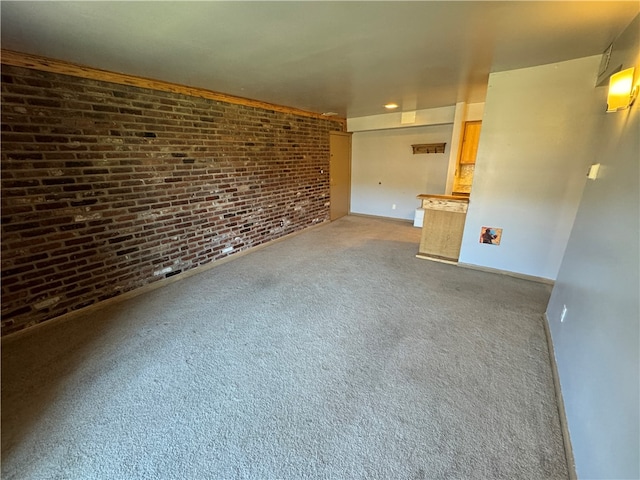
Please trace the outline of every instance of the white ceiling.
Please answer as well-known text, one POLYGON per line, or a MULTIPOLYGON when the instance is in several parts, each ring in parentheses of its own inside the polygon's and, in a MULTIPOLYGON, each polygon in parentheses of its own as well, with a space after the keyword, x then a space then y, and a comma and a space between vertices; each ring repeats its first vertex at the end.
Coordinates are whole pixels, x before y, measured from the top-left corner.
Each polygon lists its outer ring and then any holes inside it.
POLYGON ((115 2, 1 1, 1 48, 51 57, 98 68, 197 87, 316 112, 336 112, 345 118, 384 113, 383 103, 396 102, 405 110, 448 106, 460 101, 483 102, 489 73, 555 62, 602 53, 640 11, 640 1, 608 1, 530 2, 510 1, 318 2, 302 1, 280 2, 163 1, 115 2))

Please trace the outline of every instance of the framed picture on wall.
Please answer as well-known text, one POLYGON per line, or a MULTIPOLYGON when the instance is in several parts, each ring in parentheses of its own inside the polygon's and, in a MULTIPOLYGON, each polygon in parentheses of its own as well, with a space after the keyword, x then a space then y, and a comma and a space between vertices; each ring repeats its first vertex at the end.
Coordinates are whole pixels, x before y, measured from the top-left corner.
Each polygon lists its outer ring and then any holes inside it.
POLYGON ((482 226, 481 231, 479 242, 483 244, 498 245, 500 244, 502 233, 503 228, 488 227, 482 226))

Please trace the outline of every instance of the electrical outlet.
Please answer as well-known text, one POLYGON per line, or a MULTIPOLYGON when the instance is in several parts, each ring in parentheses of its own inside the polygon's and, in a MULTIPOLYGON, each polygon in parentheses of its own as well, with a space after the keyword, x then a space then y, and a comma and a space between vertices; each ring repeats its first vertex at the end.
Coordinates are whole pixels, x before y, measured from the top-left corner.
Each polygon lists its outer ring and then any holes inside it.
POLYGON ((563 305, 562 314, 561 312, 560 321, 561 323, 564 322, 567 313, 567 309, 568 310, 566 305, 563 305))

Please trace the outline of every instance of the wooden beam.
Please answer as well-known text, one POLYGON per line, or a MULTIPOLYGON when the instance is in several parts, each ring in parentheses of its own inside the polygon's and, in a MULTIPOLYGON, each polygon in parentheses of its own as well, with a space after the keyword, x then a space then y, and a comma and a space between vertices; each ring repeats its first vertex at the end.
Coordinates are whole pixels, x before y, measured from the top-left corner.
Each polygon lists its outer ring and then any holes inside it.
POLYGON ((346 128, 346 119, 339 117, 328 117, 321 114, 290 107, 235 96, 200 88, 186 86, 169 82, 113 72, 31 54, 2 49, 0 55, 0 63, 15 66, 95 80, 150 89, 204 98, 211 100, 257 108, 288 114, 329 120, 339 122, 346 128))

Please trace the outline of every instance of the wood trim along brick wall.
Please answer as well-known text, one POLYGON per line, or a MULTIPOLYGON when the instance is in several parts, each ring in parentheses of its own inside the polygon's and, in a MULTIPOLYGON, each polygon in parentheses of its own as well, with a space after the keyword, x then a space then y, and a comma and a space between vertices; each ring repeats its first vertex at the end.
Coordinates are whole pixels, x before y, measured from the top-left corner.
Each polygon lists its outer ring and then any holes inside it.
MULTIPOLYGON (((0 60, 2 64, 22 67, 90 79, 144 88, 205 98, 233 104, 241 105, 314 118, 326 118, 324 115, 299 109, 226 94, 205 89, 186 86, 178 84, 108 71, 36 55, 1 49, 0 60)), ((346 130, 346 118, 332 117, 334 121, 340 121, 346 130)))

